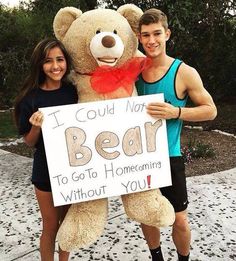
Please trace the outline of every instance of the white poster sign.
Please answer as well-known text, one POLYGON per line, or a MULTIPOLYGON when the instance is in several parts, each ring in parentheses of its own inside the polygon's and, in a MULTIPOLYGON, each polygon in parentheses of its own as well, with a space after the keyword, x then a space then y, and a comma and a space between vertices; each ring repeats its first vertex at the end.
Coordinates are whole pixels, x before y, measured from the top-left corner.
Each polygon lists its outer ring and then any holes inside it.
POLYGON ((53 195, 54 205, 56 206, 114 196, 142 191, 171 185, 171 180, 168 151, 167 135, 166 130, 166 120, 154 119, 147 114, 145 106, 149 103, 155 101, 163 101, 163 94, 151 95, 94 102, 60 106, 49 107, 40 109, 44 115, 44 120, 42 129, 53 195))

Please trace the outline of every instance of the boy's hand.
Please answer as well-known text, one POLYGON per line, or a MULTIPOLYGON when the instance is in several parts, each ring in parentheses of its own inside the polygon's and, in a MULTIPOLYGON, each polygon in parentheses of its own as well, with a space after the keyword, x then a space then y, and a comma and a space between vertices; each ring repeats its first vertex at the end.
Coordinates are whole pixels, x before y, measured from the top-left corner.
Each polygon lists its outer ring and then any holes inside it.
POLYGON ((155 118, 162 119, 176 119, 179 115, 179 108, 172 105, 168 103, 164 102, 158 102, 154 103, 151 103, 146 107, 147 111, 147 113, 151 116, 155 118))

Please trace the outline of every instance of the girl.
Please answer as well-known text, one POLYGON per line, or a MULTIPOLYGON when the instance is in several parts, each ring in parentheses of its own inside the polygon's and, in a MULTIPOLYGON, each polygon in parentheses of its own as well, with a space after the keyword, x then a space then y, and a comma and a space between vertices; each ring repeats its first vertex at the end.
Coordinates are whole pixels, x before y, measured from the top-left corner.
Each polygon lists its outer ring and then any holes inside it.
MULTIPOLYGON (((55 39, 45 39, 38 43, 33 52, 30 63, 30 72, 24 83, 20 93, 16 100, 15 107, 15 117, 19 132, 24 138, 25 143, 29 146, 33 146, 36 148, 34 156, 32 179, 42 218, 43 227, 40 242, 40 252, 42 261, 54 261, 54 256, 56 235, 59 227, 67 211, 69 206, 54 207, 45 152, 41 129, 43 118, 42 114, 37 108, 77 103, 78 99, 76 90, 73 85, 66 82, 66 78, 71 68, 71 60, 67 52, 61 42, 55 39)), ((59 261, 67 261, 69 257, 69 253, 59 249, 59 261)))

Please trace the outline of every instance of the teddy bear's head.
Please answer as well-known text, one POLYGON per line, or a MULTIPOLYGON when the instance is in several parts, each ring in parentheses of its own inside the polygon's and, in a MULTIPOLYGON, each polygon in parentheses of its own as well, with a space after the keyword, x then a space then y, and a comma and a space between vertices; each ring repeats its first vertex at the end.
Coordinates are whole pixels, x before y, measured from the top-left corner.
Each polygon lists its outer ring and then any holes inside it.
POLYGON ((55 36, 64 43, 66 48, 72 57, 75 70, 79 73, 84 74, 92 72, 99 66, 106 65, 116 67, 121 65, 134 56, 137 50, 138 43, 137 39, 138 21, 142 14, 142 10, 136 6, 131 4, 127 4, 122 6, 116 11, 109 9, 96 9, 82 13, 82 11, 73 7, 66 7, 59 10, 55 17, 53 25, 55 36))

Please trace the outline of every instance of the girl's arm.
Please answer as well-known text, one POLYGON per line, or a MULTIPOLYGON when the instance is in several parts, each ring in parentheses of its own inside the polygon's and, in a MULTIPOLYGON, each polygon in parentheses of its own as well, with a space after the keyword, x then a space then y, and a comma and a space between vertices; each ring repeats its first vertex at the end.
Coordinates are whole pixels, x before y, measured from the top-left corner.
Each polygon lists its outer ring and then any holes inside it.
POLYGON ((32 126, 30 130, 27 134, 24 135, 24 140, 27 145, 31 147, 35 146, 35 145, 37 142, 40 135, 42 123, 43 121, 43 116, 42 112, 38 111, 34 113, 33 113, 29 120, 32 126))

